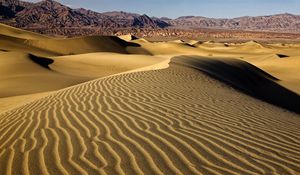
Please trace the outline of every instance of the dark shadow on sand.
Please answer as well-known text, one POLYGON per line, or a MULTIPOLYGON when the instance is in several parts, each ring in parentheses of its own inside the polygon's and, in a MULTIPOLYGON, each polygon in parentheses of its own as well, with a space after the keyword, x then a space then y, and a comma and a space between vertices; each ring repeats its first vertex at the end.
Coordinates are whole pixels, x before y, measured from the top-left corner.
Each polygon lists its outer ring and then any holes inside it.
POLYGON ((235 59, 217 59, 195 56, 180 56, 172 58, 171 64, 175 64, 184 65, 198 70, 222 82, 227 84, 236 89, 246 94, 269 103, 286 109, 294 112, 300 115, 300 96, 276 83, 278 79, 274 77, 260 69, 244 61, 235 59))
POLYGON ((275 54, 280 58, 285 58, 290 57, 288 55, 280 54, 275 54))
POLYGON ((38 64, 43 67, 50 70, 50 69, 49 65, 53 63, 54 61, 54 60, 47 58, 37 56, 30 54, 29 55, 29 59, 33 61, 34 63, 38 64))

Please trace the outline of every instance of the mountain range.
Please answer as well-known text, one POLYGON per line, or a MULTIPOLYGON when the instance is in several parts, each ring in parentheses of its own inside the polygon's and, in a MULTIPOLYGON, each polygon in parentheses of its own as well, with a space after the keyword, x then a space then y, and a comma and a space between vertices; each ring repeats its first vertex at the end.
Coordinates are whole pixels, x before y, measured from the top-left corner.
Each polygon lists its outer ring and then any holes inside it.
POLYGON ((287 14, 282 14, 266 16, 250 17, 242 17, 230 19, 223 19, 209 18, 198 16, 184 16, 176 19, 164 18, 150 17, 145 14, 142 15, 133 13, 121 12, 112 12, 100 13, 88 10, 82 8, 78 9, 73 9, 56 1, 50 0, 45 0, 35 3, 25 2, 17 0, 0 0, 0 22, 13 26, 21 28, 48 34, 78 35, 83 34, 91 34, 95 33, 100 34, 107 34, 116 33, 121 30, 126 30, 130 31, 135 30, 145 30, 149 31, 154 29, 157 30, 167 29, 171 30, 194 29, 217 29, 236 30, 259 31, 276 32, 295 33, 300 32, 300 16, 286 13, 287 14))

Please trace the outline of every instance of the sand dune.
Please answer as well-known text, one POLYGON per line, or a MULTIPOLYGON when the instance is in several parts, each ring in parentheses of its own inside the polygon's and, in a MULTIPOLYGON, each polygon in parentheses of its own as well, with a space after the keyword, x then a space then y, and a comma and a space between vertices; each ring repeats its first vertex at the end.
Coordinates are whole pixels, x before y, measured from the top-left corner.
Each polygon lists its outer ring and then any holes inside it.
POLYGON ((91 36, 89 37, 76 38, 66 39, 53 39, 33 40, 29 40, 25 43, 27 44, 35 47, 40 48, 51 51, 56 52, 63 55, 70 55, 87 53, 96 52, 108 52, 121 53, 125 54, 129 52, 126 51, 126 47, 129 46, 135 47, 139 47, 139 44, 129 43, 117 37, 111 36, 91 36))
MULTIPOLYGON (((152 57, 145 55, 128 55, 127 47, 139 47, 139 44, 131 43, 122 40, 117 37, 99 36, 65 39, 56 39, 18 29, 1 24, 0 27, 0 74, 0 98, 32 94, 57 90, 98 78, 122 72, 138 69, 160 63, 167 58, 152 57), (68 55, 63 58, 62 55, 68 55), (86 54, 78 54, 80 53, 88 53, 86 54)), ((146 53, 139 48, 139 53, 146 53)))
POLYGON ((130 41, 138 39, 138 38, 132 35, 128 34, 129 35, 125 35, 117 36, 121 39, 129 42, 130 41))
POLYGON ((0 115, 0 174, 140 174, 295 174, 300 171, 299 115, 294 114, 242 94, 192 68, 171 63, 169 68, 161 70, 142 72, 114 76, 93 81, 65 90, 60 91, 49 96, 0 115))
POLYGON ((69 75, 79 76, 93 78, 102 77, 132 70, 137 69, 148 66, 154 65, 167 60, 166 58, 150 56, 146 55, 136 55, 132 54, 130 55, 124 54, 120 54, 104 52, 93 53, 74 55, 65 56, 57 57, 53 57, 54 63, 50 65, 51 69, 64 74, 69 75))
MULTIPOLYGON (((5 50, 22 51, 40 55, 49 55, 51 52, 53 56, 58 55, 69 55, 89 53, 96 52, 110 52, 127 54, 129 52, 125 49, 128 47, 135 47, 139 48, 141 46, 139 44, 127 42, 125 41, 128 36, 124 36, 125 40, 120 39, 119 37, 113 36, 93 36, 74 38, 67 38, 69 39, 62 38, 58 39, 56 38, 52 38, 18 29, 1 24, 0 27, 0 39, 6 42, 0 44, 0 48, 5 50)), ((139 49, 144 55, 146 52, 139 49)), ((132 40, 135 37, 131 36, 132 40)))
POLYGON ((88 80, 83 78, 77 77, 64 75, 50 70, 38 64, 30 59, 30 55, 18 52, 4 52, 0 54, 0 82, 0 97, 5 97, 22 95, 43 92, 59 89, 83 82, 88 80))
POLYGON ((154 55, 173 55, 192 54, 203 55, 207 55, 208 52, 204 51, 205 50, 195 48, 194 46, 187 43, 181 41, 181 40, 165 42, 149 42, 145 40, 137 39, 139 40, 133 40, 132 42, 136 43, 141 45, 141 48, 132 47, 128 47, 128 49, 127 50, 132 53, 139 53, 141 49, 145 50, 151 54, 154 55))
POLYGON ((239 44, 174 40, 167 42, 150 42, 142 38, 132 40, 131 36, 111 37, 98 36, 66 39, 51 38, 9 27, 0 24, 0 174, 48 175, 59 174, 69 175, 106 174, 233 174, 239 175, 268 174, 299 174, 300 170, 300 76, 299 72, 300 62, 300 45, 264 44, 253 42, 239 44))
POLYGON ((0 109, 1 113, 11 110, 17 107, 22 106, 26 104, 28 104, 35 100, 39 99, 48 95, 51 94, 51 91, 46 92, 38 93, 22 95, 6 97, 6 98, 1 97, 0 100, 0 109))
POLYGON ((0 66, 0 98, 5 97, 23 95, 57 90, 97 78, 115 74, 157 64, 166 60, 166 58, 154 57, 139 55, 124 55, 108 53, 96 53, 81 55, 48 58, 38 57, 33 55, 16 52, 4 52, 0 54, 1 61, 0 66))
POLYGON ((19 29, 6 25, 0 23, 0 34, 3 35, 9 36, 17 38, 26 39, 33 39, 31 40, 40 39, 45 39, 50 38, 44 35, 38 34, 33 32, 27 31, 20 29, 19 29))
POLYGON ((282 107, 300 114, 300 96, 297 94, 277 84, 278 79, 256 67, 246 62, 239 60, 235 59, 213 58, 207 59, 206 57, 192 56, 180 56, 172 59, 172 62, 190 67, 201 71, 209 75, 214 78, 226 83, 239 90, 243 92, 256 98, 261 99, 272 104, 282 107))
POLYGON ((3 52, 16 51, 21 52, 28 53, 45 56, 56 56, 61 54, 58 54, 58 53, 50 51, 25 44, 25 43, 27 40, 26 39, 18 38, 10 36, 0 34, 0 41, 1 39, 0 46, 0 53, 3 52))

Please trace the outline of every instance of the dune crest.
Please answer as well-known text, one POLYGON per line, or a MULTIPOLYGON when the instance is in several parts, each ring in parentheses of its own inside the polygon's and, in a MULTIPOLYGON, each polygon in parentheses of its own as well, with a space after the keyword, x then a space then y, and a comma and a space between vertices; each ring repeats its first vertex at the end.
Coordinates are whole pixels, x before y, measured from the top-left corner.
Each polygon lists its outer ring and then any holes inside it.
POLYGON ((68 55, 81 54, 95 52, 110 52, 127 54, 126 47, 130 46, 135 47, 139 47, 139 45, 134 43, 130 43, 123 40, 115 36, 88 36, 90 37, 85 37, 65 39, 54 39, 32 40, 26 40, 26 44, 32 46, 54 52, 56 52, 63 55, 68 55))
POLYGON ((223 82, 227 83, 233 87, 246 93, 247 94, 259 99, 261 99, 269 103, 282 107, 300 114, 300 96, 297 94, 279 85, 274 81, 278 81, 278 79, 248 63, 240 60, 234 59, 227 59, 225 60, 221 58, 210 58, 195 56, 180 56, 172 59, 172 63, 182 64, 193 68, 201 71, 223 82))
POLYGON ((129 34, 128 35, 124 35, 118 36, 119 38, 123 40, 128 42, 134 40, 139 39, 139 38, 133 35, 129 34))
POLYGON ((33 32, 27 31, 20 29, 19 29, 6 25, 0 23, 0 34, 3 35, 14 37, 22 39, 33 39, 31 40, 38 39, 45 39, 50 38, 44 35, 38 34, 33 32))
POLYGON ((57 173, 68 174, 236 174, 296 174, 300 169, 299 116, 242 94, 192 68, 171 63, 169 68, 161 70, 125 74, 96 80, 58 92, 31 103, 5 113, 0 114, 0 174, 53 174, 57 173))
POLYGON ((162 174, 210 174, 214 175, 233 174, 237 175, 286 174, 297 175, 300 171, 300 119, 299 112, 300 76, 299 72, 300 62, 299 45, 271 45, 256 43, 237 44, 229 43, 187 41, 151 42, 142 38, 128 42, 117 37, 97 36, 74 38, 46 38, 19 30, 0 25, 0 175, 49 175, 56 174, 73 175, 162 174), (278 54, 290 56, 280 59, 278 54))

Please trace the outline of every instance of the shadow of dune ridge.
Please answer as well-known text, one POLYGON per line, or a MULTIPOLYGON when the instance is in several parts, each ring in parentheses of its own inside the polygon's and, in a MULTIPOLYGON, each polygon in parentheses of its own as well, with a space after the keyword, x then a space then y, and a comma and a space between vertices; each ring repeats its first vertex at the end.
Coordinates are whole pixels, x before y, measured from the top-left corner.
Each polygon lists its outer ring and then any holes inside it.
MULTIPOLYGON (((137 47, 141 47, 141 45, 137 43, 135 43, 128 41, 123 40, 118 37, 114 36, 97 36, 100 37, 105 37, 109 38, 117 43, 118 43, 122 46, 126 47, 128 46, 137 47)), ((98 37, 96 36, 89 36, 92 37, 98 37)))
POLYGON ((27 40, 23 41, 26 46, 39 49, 45 50, 49 52, 54 52, 61 56, 66 55, 73 55, 90 53, 99 52, 109 52, 123 54, 132 54, 128 51, 128 47, 137 49, 142 50, 142 46, 138 43, 130 42, 125 41, 115 36, 84 36, 86 37, 66 38, 52 38, 32 40, 27 40))
POLYGON ((280 54, 275 54, 279 57, 277 58, 288 58, 289 56, 288 55, 280 54))
POLYGON ((38 64, 43 67, 50 70, 50 69, 49 65, 55 62, 54 61, 54 60, 48 58, 36 56, 32 54, 29 54, 29 59, 35 63, 38 64))
POLYGON ((171 58, 171 64, 177 64, 186 66, 192 68, 196 69, 222 82, 227 84, 236 89, 246 94, 269 103, 296 113, 300 115, 300 96, 296 93, 289 90, 276 83, 278 79, 260 69, 247 62, 241 60, 224 58, 225 59, 217 58, 210 58, 198 56, 179 56, 171 58))

